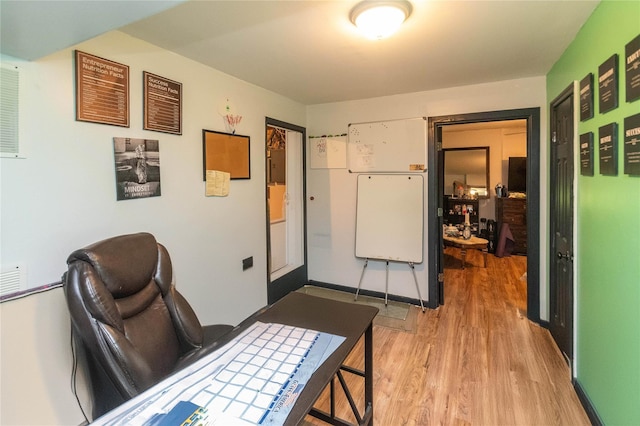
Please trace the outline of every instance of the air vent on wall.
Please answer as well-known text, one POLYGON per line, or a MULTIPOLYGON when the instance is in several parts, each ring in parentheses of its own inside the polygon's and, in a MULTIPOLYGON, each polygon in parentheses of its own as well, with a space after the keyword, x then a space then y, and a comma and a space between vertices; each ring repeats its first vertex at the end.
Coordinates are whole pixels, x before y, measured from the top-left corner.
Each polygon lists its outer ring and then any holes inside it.
POLYGON ((0 156, 12 158, 24 158, 20 151, 18 132, 19 116, 19 71, 17 67, 3 64, 0 68, 0 156))
POLYGON ((0 268, 0 296, 2 296, 24 290, 26 287, 26 267, 19 265, 12 265, 10 266, 4 266, 0 268))

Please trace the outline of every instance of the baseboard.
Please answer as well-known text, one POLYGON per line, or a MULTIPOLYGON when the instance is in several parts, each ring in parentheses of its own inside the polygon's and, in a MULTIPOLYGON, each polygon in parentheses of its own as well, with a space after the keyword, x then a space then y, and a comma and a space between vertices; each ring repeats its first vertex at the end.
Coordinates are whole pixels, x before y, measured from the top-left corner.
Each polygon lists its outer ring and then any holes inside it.
POLYGON ((575 391, 593 426, 603 426, 604 424, 602 420, 599 416, 595 408, 577 379, 573 379, 573 384, 575 391))
MULTIPOLYGON (((309 280, 308 285, 351 293, 355 294, 357 290, 356 288, 339 285, 317 281, 309 280)), ((416 298, 410 298, 398 295, 388 294, 387 296, 388 300, 420 306, 420 300, 416 298)), ((366 296, 384 299, 386 293, 362 289, 360 289, 359 294, 366 296)), ((427 301, 423 301, 424 307, 433 308, 427 301)))

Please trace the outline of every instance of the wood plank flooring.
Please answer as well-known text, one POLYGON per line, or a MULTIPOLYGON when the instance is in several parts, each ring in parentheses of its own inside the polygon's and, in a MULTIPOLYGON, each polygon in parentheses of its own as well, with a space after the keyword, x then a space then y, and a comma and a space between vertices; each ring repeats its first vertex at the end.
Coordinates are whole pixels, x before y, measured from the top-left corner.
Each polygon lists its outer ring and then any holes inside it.
MULTIPOLYGON (((460 269, 460 250, 449 246, 445 251, 445 305, 418 315, 416 333, 409 333, 374 325, 374 424, 383 426, 416 425, 590 425, 589 421, 573 389, 569 369, 547 330, 526 319, 526 258, 522 256, 499 258, 489 254, 487 268, 482 268, 483 260, 480 251, 468 251, 466 269, 460 269)), ((336 413, 346 421, 356 422, 337 381, 336 413)), ((344 373, 356 402, 362 407, 363 382, 361 378, 344 373)), ((361 341, 347 361, 347 365, 363 368, 361 341)), ((315 406, 328 412, 328 389, 315 406)), ((321 425, 321 421, 307 416, 304 425, 321 425)))

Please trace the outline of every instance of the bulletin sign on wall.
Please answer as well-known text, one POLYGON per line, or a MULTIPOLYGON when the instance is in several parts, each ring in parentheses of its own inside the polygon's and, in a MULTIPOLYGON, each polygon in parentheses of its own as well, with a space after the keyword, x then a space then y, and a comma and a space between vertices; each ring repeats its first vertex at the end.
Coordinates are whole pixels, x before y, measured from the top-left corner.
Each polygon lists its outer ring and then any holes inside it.
POLYGON ((129 66, 75 50, 76 89, 76 120, 127 127, 130 125, 129 106, 129 66))
POLYGON ((600 174, 605 175, 616 176, 618 173, 617 163, 618 159, 617 150, 617 123, 614 122, 599 128, 600 174))
POLYGON ((618 55, 614 54, 602 64, 599 67, 599 75, 598 79, 599 83, 599 107, 600 113, 605 113, 618 107, 618 55))
POLYGON ((144 129, 181 135, 181 128, 182 96, 182 84, 154 74, 144 71, 143 76, 144 100, 144 129))
POLYGON ((624 173, 629 175, 640 176, 640 114, 639 114, 624 118, 624 173))
POLYGON ((593 133, 591 132, 580 135, 580 165, 581 175, 588 176, 594 176, 594 167, 593 160, 594 156, 593 149, 593 133))
POLYGON ((590 73, 580 81, 580 120, 583 121, 593 118, 594 113, 593 102, 593 75, 594 74, 590 73))
POLYGON ((626 88, 626 101, 631 102, 640 99, 640 34, 625 46, 625 60, 626 88))

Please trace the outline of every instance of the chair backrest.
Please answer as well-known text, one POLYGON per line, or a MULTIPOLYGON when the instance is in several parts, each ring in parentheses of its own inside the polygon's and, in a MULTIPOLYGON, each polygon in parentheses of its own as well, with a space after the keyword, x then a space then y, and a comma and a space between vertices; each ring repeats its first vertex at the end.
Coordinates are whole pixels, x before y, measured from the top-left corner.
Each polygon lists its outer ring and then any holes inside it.
POLYGON ((66 297, 77 347, 85 356, 91 382, 94 419, 153 385, 172 372, 184 359, 192 357, 203 345, 203 329, 194 312, 184 298, 176 291, 172 281, 172 264, 167 250, 149 233, 139 233, 110 238, 75 251, 67 258, 68 270, 64 277, 66 297))

